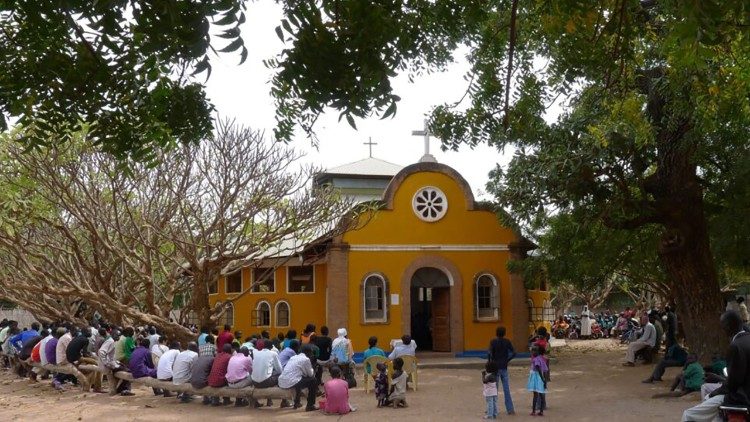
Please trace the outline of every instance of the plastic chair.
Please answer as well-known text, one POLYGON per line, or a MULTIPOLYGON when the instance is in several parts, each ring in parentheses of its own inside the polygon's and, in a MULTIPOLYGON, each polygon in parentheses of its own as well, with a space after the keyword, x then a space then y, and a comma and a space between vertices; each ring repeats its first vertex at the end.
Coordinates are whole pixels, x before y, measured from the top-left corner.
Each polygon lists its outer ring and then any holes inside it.
POLYGON ((412 386, 414 391, 417 391, 418 383, 418 370, 417 372, 418 364, 417 366, 418 361, 416 357, 408 355, 404 355, 399 357, 404 361, 403 371, 410 377, 413 384, 412 386))
POLYGON ((385 357, 375 355, 377 356, 371 356, 363 361, 364 381, 364 389, 367 394, 370 390, 372 385, 374 385, 374 381, 372 377, 372 373, 377 373, 376 365, 379 363, 384 363, 387 367, 389 360, 385 357), (368 365, 371 369, 371 372, 369 374, 367 371, 368 365))

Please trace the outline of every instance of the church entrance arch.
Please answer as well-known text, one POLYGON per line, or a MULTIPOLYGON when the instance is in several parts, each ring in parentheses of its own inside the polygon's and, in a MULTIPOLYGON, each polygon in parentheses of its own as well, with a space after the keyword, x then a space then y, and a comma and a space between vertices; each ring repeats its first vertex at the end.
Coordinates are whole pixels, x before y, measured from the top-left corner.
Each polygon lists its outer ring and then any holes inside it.
POLYGON ((410 334, 417 344, 419 350, 430 350, 444 352, 455 352, 463 350, 463 330, 461 292, 462 281, 457 268, 451 261, 439 256, 423 256, 412 262, 403 274, 401 289, 403 302, 402 311, 403 331, 410 334))
POLYGON ((411 278, 410 296, 411 302, 411 330, 412 336, 421 350, 450 351, 450 284, 447 275, 439 269, 431 267, 424 267, 417 270, 411 278))

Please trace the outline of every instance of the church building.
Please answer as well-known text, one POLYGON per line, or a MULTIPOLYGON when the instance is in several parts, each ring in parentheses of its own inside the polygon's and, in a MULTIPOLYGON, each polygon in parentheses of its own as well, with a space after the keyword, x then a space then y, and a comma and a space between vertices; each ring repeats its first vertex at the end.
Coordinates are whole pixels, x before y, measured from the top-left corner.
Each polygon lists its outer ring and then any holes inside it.
POLYGON ((236 298, 226 315, 226 321, 246 336, 267 329, 273 336, 294 328, 299 334, 307 323, 329 326, 333 338, 338 328, 346 327, 356 352, 365 350, 369 336, 378 336, 380 348, 388 350, 390 341, 409 333, 415 340, 419 350, 460 353, 485 350, 498 325, 506 326, 508 337, 519 351, 525 351, 528 335, 543 319, 549 319, 549 292, 527 289, 521 276, 507 272, 507 263, 513 259, 523 259, 534 244, 500 223, 493 204, 476 201, 469 185, 457 171, 426 154, 418 163, 403 167, 371 157, 357 162, 330 169, 314 177, 316 185, 331 185, 360 202, 371 201, 374 210, 358 216, 362 223, 342 234, 303 245, 288 256, 265 259, 224 277, 209 297, 211 305, 236 298), (252 286, 252 291, 240 295, 252 286))

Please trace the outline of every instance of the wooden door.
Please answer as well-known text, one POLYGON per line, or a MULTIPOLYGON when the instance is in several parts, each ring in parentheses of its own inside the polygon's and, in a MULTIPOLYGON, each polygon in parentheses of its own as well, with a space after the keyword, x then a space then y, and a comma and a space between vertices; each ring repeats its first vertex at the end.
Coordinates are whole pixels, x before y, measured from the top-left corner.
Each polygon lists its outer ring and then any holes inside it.
POLYGON ((432 326, 433 350, 443 352, 451 352, 450 329, 450 288, 432 288, 432 326))

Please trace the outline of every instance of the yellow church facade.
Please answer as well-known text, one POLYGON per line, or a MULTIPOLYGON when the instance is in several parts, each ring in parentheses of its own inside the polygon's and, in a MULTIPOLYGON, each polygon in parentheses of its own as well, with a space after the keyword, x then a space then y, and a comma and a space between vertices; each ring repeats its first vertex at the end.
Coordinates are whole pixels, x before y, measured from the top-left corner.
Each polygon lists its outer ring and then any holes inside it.
POLYGON ((407 333, 414 338, 419 349, 455 353, 484 350, 500 325, 506 327, 508 337, 519 350, 524 350, 529 331, 535 325, 530 319, 530 302, 549 302, 549 292, 542 291, 527 292, 522 277, 508 272, 507 265, 511 259, 522 259, 534 245, 500 223, 493 206, 476 201, 468 184, 458 172, 446 165, 433 162, 420 162, 401 169, 394 175, 347 175, 367 182, 370 190, 381 181, 385 187, 375 209, 359 216, 361 224, 343 234, 319 241, 295 255, 264 260, 222 278, 209 298, 210 304, 234 302, 227 316, 228 322, 246 335, 266 330, 272 335, 294 329, 299 332, 309 323, 328 326, 334 336, 337 328, 346 327, 357 352, 365 350, 369 336, 378 336, 380 346, 387 350, 389 342, 407 333))

